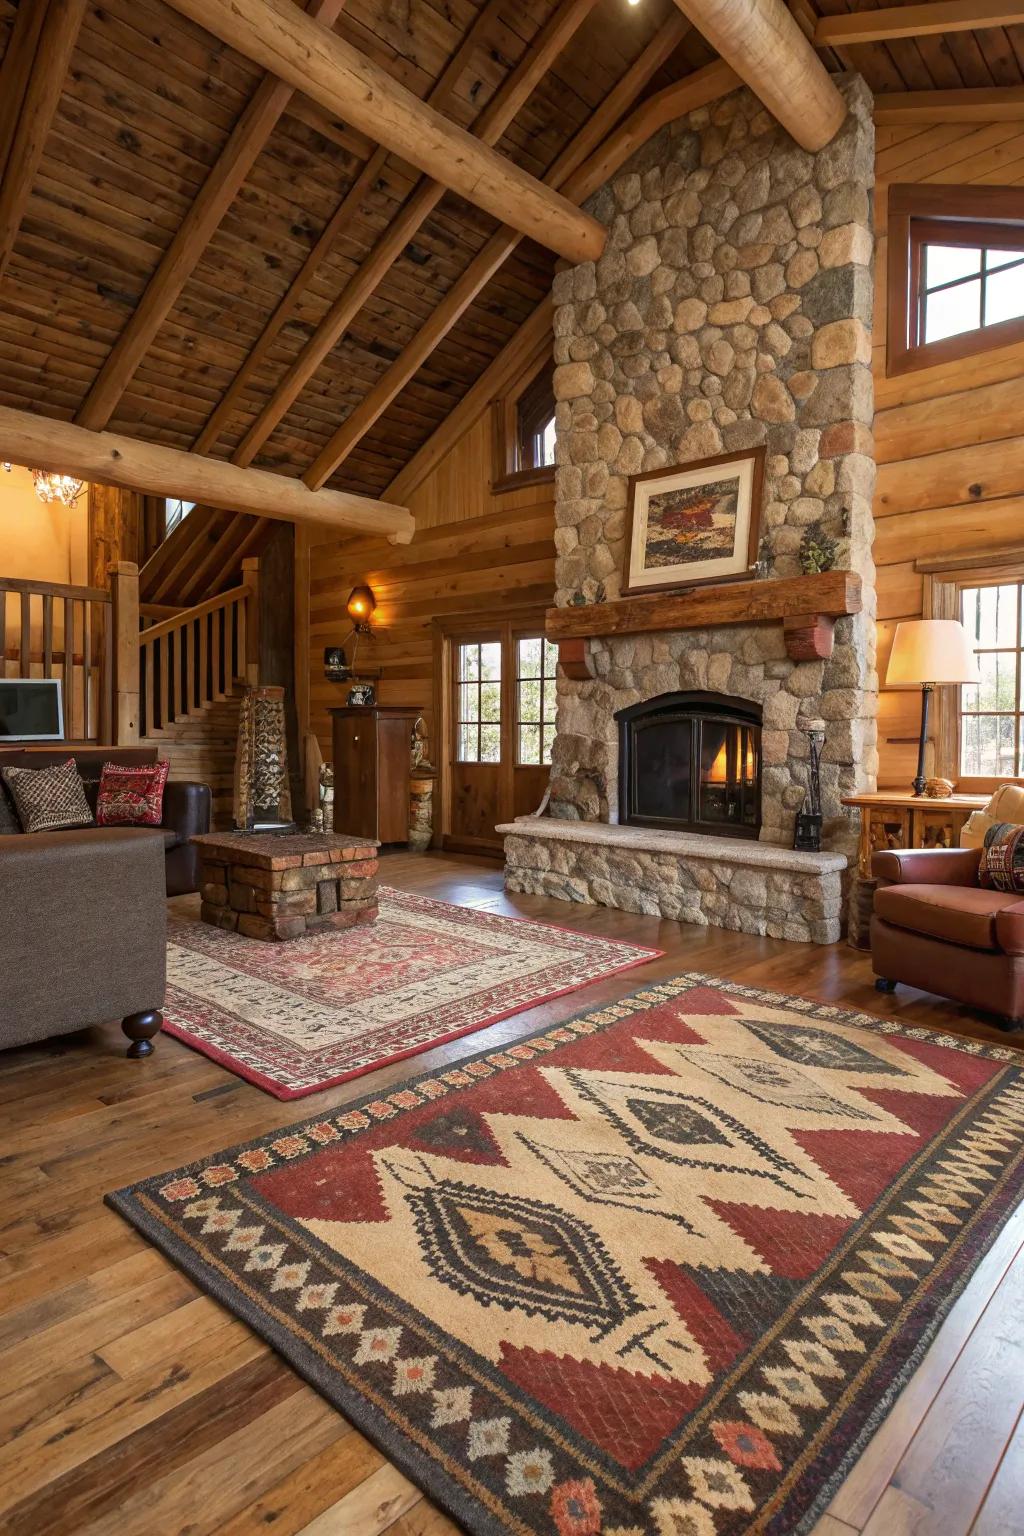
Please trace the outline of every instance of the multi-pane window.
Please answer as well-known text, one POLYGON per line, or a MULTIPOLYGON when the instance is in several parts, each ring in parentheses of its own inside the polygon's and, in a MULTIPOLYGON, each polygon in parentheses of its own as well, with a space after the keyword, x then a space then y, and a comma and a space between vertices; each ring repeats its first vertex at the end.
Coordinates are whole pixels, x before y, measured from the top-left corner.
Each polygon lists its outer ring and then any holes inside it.
POLYGON ((518 733, 517 762, 521 765, 545 765, 551 763, 551 749, 555 734, 557 646, 540 636, 529 636, 516 639, 516 693, 518 733))
POLYGON ((961 618, 974 644, 979 666, 980 683, 962 686, 960 710, 960 771, 964 776, 1005 778, 1024 776, 1024 744, 1022 740, 1022 653, 1024 649, 1024 582, 1006 583, 961 589, 961 618))
POLYGON ((499 640, 463 642, 458 645, 456 696, 457 712, 457 759, 462 762, 498 763, 501 756, 501 669, 502 647, 499 640))
POLYGON ((931 223, 928 230, 940 238, 924 238, 921 243, 920 263, 918 340, 923 344, 981 329, 1024 316, 1024 240, 1009 238, 996 227, 969 226, 970 233, 961 238, 954 233, 956 226, 951 224, 946 233, 931 223), (986 243, 986 233, 990 233, 993 243, 986 243))

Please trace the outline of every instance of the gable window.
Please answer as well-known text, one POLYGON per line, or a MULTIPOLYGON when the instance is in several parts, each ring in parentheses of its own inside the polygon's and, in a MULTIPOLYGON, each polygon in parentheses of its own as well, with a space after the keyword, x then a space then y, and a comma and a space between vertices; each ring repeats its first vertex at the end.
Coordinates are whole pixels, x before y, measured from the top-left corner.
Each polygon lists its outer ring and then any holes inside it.
POLYGON ((890 187, 888 289, 888 372, 892 374, 945 362, 1024 339, 1024 193, 1018 188, 919 186, 890 187))
POLYGON ((170 535, 178 525, 194 507, 195 503, 175 498, 164 498, 164 531, 165 537, 170 535))
POLYGON ((492 488, 497 493, 551 480, 554 474, 556 433, 553 364, 546 347, 544 356, 527 371, 517 387, 494 403, 494 469, 492 488))

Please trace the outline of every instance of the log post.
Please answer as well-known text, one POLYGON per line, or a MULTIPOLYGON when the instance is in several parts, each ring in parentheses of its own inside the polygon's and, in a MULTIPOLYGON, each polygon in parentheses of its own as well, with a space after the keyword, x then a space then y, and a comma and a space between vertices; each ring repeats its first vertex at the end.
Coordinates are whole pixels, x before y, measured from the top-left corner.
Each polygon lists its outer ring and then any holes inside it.
POLYGON ((258 686, 260 681, 260 582, 258 557, 245 557, 242 562, 242 584, 250 588, 250 594, 246 599, 246 650, 244 661, 246 683, 252 687, 258 686))
POLYGON ((114 745, 135 744, 139 739, 139 678, 140 662, 139 571, 136 562, 118 561, 108 565, 111 591, 111 642, 109 650, 109 664, 112 668, 113 715, 110 724, 114 745))

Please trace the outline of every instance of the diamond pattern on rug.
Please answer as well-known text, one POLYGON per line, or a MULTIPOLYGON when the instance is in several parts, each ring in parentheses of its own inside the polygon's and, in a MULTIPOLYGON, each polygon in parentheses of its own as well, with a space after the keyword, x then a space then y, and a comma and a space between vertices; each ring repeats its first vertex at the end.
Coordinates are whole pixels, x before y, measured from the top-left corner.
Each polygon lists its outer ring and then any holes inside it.
POLYGON ((377 923, 341 932, 329 930, 282 944, 265 943, 199 923, 171 922, 168 950, 168 986, 163 1029, 279 1098, 296 1098, 400 1060, 660 955, 660 951, 449 904, 383 887, 377 923))
POLYGON ((112 1196, 111 1202, 227 1306, 237 1310, 475 1536, 506 1530, 525 1536, 745 1536, 753 1527, 781 1535, 810 1528, 1024 1189, 1024 1071, 1019 1053, 892 1026, 828 1006, 684 976, 396 1089, 112 1196))

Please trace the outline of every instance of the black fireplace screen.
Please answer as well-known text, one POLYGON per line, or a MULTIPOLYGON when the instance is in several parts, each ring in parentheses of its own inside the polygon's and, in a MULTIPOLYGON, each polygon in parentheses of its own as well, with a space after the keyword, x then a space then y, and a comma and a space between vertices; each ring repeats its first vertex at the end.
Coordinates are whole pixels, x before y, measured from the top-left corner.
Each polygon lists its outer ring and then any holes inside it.
POLYGON ((682 692, 662 696, 621 710, 615 716, 619 726, 620 823, 756 838, 761 826, 761 710, 750 702, 706 692, 682 692))

